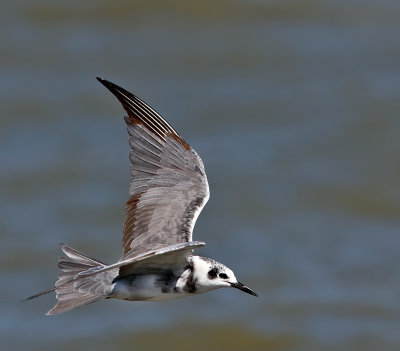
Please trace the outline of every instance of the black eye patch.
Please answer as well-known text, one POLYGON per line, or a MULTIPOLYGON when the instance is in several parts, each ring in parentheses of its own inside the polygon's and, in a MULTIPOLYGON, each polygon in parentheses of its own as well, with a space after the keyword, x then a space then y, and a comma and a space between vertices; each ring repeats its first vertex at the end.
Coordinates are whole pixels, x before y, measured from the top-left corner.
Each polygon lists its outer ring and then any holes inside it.
POLYGON ((212 268, 208 273, 208 277, 211 279, 215 279, 217 276, 218 272, 217 268, 212 268))
POLYGON ((220 272, 219 277, 223 279, 227 279, 228 278, 227 274, 223 273, 221 273, 220 272))

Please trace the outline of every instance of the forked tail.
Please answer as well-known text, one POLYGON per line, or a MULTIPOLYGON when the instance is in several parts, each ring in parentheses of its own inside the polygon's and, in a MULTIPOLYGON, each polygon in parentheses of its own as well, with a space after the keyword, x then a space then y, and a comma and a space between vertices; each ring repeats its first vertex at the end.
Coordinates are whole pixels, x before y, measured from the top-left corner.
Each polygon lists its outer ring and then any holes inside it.
POLYGON ((53 315, 65 312, 72 309, 106 298, 112 289, 112 282, 115 272, 109 271, 85 277, 78 277, 78 273, 97 267, 106 267, 106 264, 91 258, 63 244, 60 244, 62 250, 66 256, 59 257, 58 267, 63 271, 58 276, 58 280, 55 284, 55 288, 39 293, 28 298, 27 300, 41 296, 41 295, 55 291, 58 301, 54 307, 45 314, 49 315, 53 315))

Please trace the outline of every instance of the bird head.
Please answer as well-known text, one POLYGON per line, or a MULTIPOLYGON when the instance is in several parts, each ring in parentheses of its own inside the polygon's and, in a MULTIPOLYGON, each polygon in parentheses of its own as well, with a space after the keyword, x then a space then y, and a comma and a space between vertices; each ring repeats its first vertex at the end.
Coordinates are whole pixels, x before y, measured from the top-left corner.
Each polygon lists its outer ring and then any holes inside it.
POLYGON ((237 280, 232 270, 224 265, 212 259, 199 256, 192 256, 191 261, 193 268, 193 277, 196 281, 196 285, 199 291, 206 291, 224 287, 233 287, 254 296, 258 296, 255 292, 248 287, 237 280))

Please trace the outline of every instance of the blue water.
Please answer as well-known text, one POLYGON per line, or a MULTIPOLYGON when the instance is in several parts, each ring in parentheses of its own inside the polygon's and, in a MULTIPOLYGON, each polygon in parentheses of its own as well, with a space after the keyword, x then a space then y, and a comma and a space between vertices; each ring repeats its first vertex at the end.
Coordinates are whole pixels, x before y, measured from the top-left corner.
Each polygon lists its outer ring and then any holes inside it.
POLYGON ((188 349, 244 350, 398 350, 400 346, 399 272, 400 226, 399 92, 400 86, 400 4, 396 1, 271 1, 133 2, 118 1, 110 2, 45 1, 4 3, 0 16, 0 234, 1 317, 0 327, 2 350, 51 350, 188 349), (19 300, 54 284, 60 241, 94 257, 111 263, 120 257, 124 202, 128 196, 128 145, 121 106, 94 78, 98 75, 131 90, 159 111, 201 155, 206 167, 212 196, 199 218, 193 235, 209 244, 198 253, 212 257, 235 269, 236 276, 260 294, 259 299, 228 289, 166 303, 130 303, 122 301, 103 301, 53 318, 43 315, 56 301, 51 295, 22 304, 19 300))

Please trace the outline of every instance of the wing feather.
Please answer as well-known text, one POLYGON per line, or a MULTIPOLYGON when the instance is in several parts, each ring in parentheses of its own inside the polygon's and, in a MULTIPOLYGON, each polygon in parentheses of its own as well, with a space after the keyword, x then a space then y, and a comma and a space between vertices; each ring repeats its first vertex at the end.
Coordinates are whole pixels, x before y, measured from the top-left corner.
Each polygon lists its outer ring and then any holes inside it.
POLYGON ((209 189, 203 163, 198 155, 174 129, 170 124, 166 121, 153 109, 142 100, 124 89, 108 81, 98 78, 119 100, 129 115, 125 117, 131 150, 129 157, 131 162, 130 172, 131 176, 129 191, 130 197, 126 205, 126 216, 123 234, 124 257, 120 260, 137 256, 150 251, 192 241, 192 232, 197 217, 209 198, 209 189))

